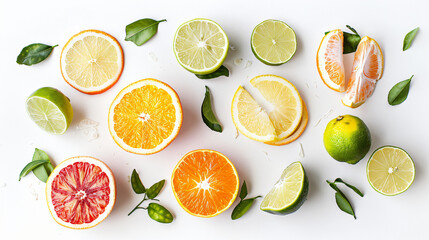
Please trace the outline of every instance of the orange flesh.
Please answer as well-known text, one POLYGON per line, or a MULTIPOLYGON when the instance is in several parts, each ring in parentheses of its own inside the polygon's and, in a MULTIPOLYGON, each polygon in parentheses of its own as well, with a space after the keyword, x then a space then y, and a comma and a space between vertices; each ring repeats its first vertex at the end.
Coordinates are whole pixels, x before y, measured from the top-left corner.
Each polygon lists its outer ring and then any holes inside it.
POLYGON ((326 52, 324 55, 326 64, 325 69, 329 76, 330 80, 336 84, 341 86, 340 89, 345 86, 345 79, 343 66, 337 61, 343 57, 338 55, 340 54, 342 55, 343 33, 340 30, 337 34, 333 35, 328 41, 326 52))
POLYGON ((221 155, 215 152, 207 151, 197 151, 189 154, 181 161, 174 171, 172 181, 173 190, 176 194, 176 196, 182 206, 187 211, 194 215, 203 216, 210 216, 215 215, 229 207, 231 203, 235 199, 238 189, 238 179, 234 167, 221 155))
POLYGON ((101 170, 98 166, 84 162, 76 162, 76 163, 69 165, 61 170, 52 182, 52 189, 51 196, 54 209, 56 215, 65 222, 68 222, 72 224, 79 224, 90 223, 96 219, 103 213, 110 200, 110 194, 109 179, 106 173, 101 170))
POLYGON ((125 94, 118 104, 114 107, 114 115, 113 119, 114 125, 114 129, 118 137, 122 139, 126 144, 133 148, 152 149, 156 147, 171 135, 175 126, 176 116, 176 111, 170 95, 164 90, 152 85, 146 85, 125 94))

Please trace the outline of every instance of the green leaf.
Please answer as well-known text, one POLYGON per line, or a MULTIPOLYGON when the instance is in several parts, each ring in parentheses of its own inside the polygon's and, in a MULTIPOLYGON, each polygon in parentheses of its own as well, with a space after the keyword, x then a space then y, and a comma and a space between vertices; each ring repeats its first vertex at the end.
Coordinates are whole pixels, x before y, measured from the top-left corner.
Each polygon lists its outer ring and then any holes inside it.
POLYGON ((143 184, 140 179, 139 175, 136 171, 135 169, 134 169, 131 176, 131 182, 132 188, 136 194, 141 194, 146 192, 146 190, 143 184))
POLYGON ((248 194, 246 182, 244 181, 243 180, 243 184, 241 188, 240 194, 239 196, 242 201, 247 195, 248 194))
POLYGON ((356 219, 356 217, 353 209, 349 201, 348 200, 342 192, 340 191, 341 192, 336 192, 335 195, 336 202, 339 208, 343 211, 351 215, 356 219))
POLYGON ((22 64, 30 66, 31 65, 39 63, 47 58, 51 53, 53 49, 54 48, 59 45, 51 46, 44 44, 38 43, 34 43, 36 44, 31 44, 23 48, 19 55, 18 56, 16 61, 18 64, 22 64))
POLYGON ((157 203, 150 203, 147 208, 149 217, 157 222, 164 223, 171 223, 173 220, 173 216, 166 208, 161 205, 157 203))
POLYGON ((49 162, 48 160, 35 160, 37 161, 32 161, 30 162, 24 167, 19 176, 19 180, 20 182, 21 178, 25 176, 31 171, 35 168, 39 166, 49 162))
POLYGON ((153 185, 148 189, 147 189, 146 193, 148 198, 150 199, 154 199, 159 193, 162 189, 165 183, 165 180, 161 180, 153 185))
POLYGON ((142 45, 154 36, 157 32, 159 23, 164 22, 167 20, 165 19, 159 21, 147 18, 144 19, 141 19, 134 22, 126 26, 126 35, 125 40, 134 42, 137 46, 141 46, 142 45))
POLYGON ((364 195, 359 189, 354 186, 349 184, 345 182, 340 178, 336 178, 338 179, 335 179, 334 183, 335 183, 339 182, 344 184, 348 187, 350 188, 360 196, 363 197, 364 195))
POLYGON ((403 42, 403 51, 404 51, 410 48, 411 44, 417 33, 419 29, 419 27, 416 28, 412 30, 408 33, 406 35, 403 42))
POLYGON ((222 65, 221 67, 214 72, 209 74, 195 74, 198 78, 203 79, 209 79, 216 78, 222 76, 230 77, 229 76, 229 71, 226 67, 222 65))
POLYGON ((346 25, 346 27, 352 31, 355 35, 360 36, 354 28, 349 25, 346 25))
POLYGON ((406 100, 409 92, 410 84, 412 77, 413 79, 413 74, 409 79, 402 81, 394 85, 390 91, 389 90, 388 99, 388 103, 393 106, 393 105, 397 105, 400 104, 406 100))
POLYGON ((219 123, 212 110, 211 100, 210 91, 208 87, 206 86, 205 98, 204 98, 201 109, 202 118, 204 122, 211 130, 219 132, 222 132, 222 127, 219 123))
POLYGON ((53 170, 53 166, 50 161, 49 156, 44 151, 37 148, 36 147, 33 156, 32 161, 42 160, 46 160, 49 162, 48 163, 41 165, 37 167, 32 170, 34 175, 41 181, 46 183, 47 180, 49 176, 53 170))
POLYGON ((347 54, 350 53, 355 52, 361 39, 360 35, 348 33, 347 32, 343 32, 344 37, 343 50, 343 54, 347 54))
POLYGON ((243 216, 250 208, 253 204, 255 199, 260 197, 262 196, 257 196, 257 197, 246 199, 239 202, 239 203, 234 209, 231 215, 231 219, 234 220, 235 220, 243 216))

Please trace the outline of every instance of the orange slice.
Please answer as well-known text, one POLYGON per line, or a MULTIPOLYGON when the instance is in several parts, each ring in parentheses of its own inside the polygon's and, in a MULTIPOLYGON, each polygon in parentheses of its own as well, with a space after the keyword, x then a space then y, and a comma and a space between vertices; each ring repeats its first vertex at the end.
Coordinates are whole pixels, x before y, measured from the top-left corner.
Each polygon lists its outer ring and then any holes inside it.
POLYGON ((104 92, 113 86, 120 79, 124 65, 123 51, 118 41, 112 36, 104 32, 97 30, 85 30, 75 35, 67 42, 62 51, 60 61, 61 72, 63 77, 68 84, 79 91, 88 94, 96 94, 104 92))
POLYGON ((200 217, 213 217, 223 212, 231 206, 235 199, 238 193, 239 183, 238 175, 236 169, 226 156, 213 150, 196 150, 188 153, 181 159, 173 170, 171 182, 173 192, 179 204, 184 210, 192 215, 200 217))
POLYGON ((74 229, 84 229, 93 227, 103 221, 111 212, 115 203, 116 197, 116 193, 115 180, 113 174, 106 164, 95 158, 84 156, 80 156, 67 159, 59 164, 52 172, 49 177, 46 184, 46 197, 49 209, 56 222, 63 226, 74 229))
POLYGON ((330 88, 334 90, 339 92, 343 92, 346 90, 345 85, 346 87, 343 59, 343 32, 338 29, 330 32, 324 36, 319 46, 316 58, 317 66, 319 74, 325 84, 330 88))
POLYGON ((357 48, 354 58, 353 67, 346 93, 342 100, 343 104, 350 107, 355 108, 364 103, 372 94, 374 90, 376 82, 381 78, 383 71, 383 54, 377 42, 369 37, 365 36, 361 40, 357 48))
POLYGON ((152 154, 161 151, 175 139, 181 127, 183 116, 180 100, 176 92, 167 84, 154 79, 144 79, 131 84, 123 89, 116 97, 110 107, 108 119, 109 130, 114 140, 120 147, 129 152, 139 154, 152 154))

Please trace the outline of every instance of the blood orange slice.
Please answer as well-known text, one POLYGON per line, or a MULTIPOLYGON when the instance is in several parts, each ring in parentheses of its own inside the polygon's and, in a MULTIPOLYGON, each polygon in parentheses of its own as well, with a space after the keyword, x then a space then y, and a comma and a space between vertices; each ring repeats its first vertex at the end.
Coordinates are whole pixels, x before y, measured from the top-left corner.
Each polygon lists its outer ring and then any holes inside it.
POLYGON ((49 210, 56 222, 63 226, 74 229, 84 229, 93 227, 103 221, 110 213, 114 206, 116 195, 116 190, 114 177, 110 169, 101 161, 91 157, 83 156, 66 159, 53 170, 46 183, 46 196, 49 210))

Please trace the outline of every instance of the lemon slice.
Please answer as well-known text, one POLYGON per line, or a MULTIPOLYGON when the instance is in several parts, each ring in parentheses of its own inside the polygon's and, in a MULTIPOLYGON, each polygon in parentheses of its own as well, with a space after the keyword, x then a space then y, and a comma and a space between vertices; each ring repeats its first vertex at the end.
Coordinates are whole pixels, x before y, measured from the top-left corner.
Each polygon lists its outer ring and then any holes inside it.
POLYGON ((276 132, 274 127, 268 115, 259 105, 253 98, 244 88, 240 86, 237 90, 233 98, 232 105, 232 115, 233 121, 238 130, 244 135, 254 140, 262 142, 268 142, 272 141, 276 139, 276 132))
POLYGON ((367 164, 367 177, 370 184, 376 191, 384 195, 390 196, 399 194, 407 190, 414 181, 415 173, 415 169, 413 161, 408 153, 398 147, 390 146, 383 146, 375 151, 370 158, 367 164))
POLYGON ((295 86, 285 79, 281 77, 273 75, 261 75, 254 78, 250 81, 251 85, 257 89, 267 101, 271 104, 271 108, 268 114, 271 121, 275 129, 277 141, 284 139, 292 134, 300 124, 303 112, 303 104, 300 95, 295 86))
POLYGON ((173 47, 176 58, 180 65, 189 71, 196 74, 208 74, 217 70, 223 63, 228 53, 229 43, 227 36, 219 24, 211 20, 205 19, 194 19, 184 23, 178 28, 174 38, 173 47))

